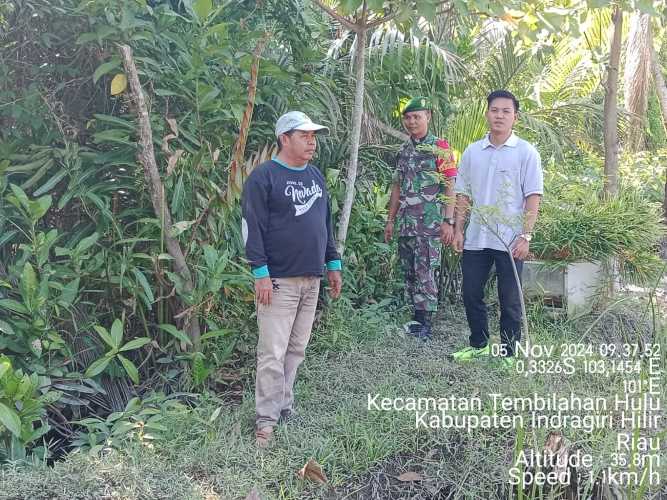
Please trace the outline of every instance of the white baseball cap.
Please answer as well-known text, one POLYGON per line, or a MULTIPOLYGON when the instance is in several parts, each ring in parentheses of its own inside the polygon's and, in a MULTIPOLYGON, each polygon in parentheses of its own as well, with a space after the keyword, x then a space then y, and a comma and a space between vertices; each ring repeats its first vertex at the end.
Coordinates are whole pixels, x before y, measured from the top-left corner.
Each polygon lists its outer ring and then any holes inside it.
POLYGON ((311 131, 322 132, 328 135, 329 131, 328 127, 314 123, 305 113, 298 111, 292 111, 282 115, 276 122, 275 131, 276 137, 292 130, 311 131))

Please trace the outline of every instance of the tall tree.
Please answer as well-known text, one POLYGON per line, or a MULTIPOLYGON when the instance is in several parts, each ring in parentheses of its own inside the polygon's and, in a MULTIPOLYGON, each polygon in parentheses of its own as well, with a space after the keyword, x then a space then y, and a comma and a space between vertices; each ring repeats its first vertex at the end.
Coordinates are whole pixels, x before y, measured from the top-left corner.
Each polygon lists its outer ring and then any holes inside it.
MULTIPOLYGON (((175 270, 184 282, 186 292, 191 293, 195 286, 192 274, 178 240, 169 234, 172 224, 171 210, 165 197, 165 189, 156 163, 153 140, 153 136, 148 109, 138 74, 131 48, 127 45, 121 45, 119 49, 129 85, 132 99, 138 119, 139 129, 139 147, 137 151, 137 157, 144 170, 146 184, 148 188, 156 217, 160 220, 167 250, 169 254, 174 260, 175 270)), ((181 301, 181 305, 185 328, 196 350, 200 350, 200 327, 197 315, 189 311, 187 304, 181 301)))
POLYGON ((388 21, 395 17, 395 13, 380 17, 369 23, 370 13, 367 0, 363 0, 362 4, 353 12, 352 16, 345 16, 346 9, 342 8, 338 11, 319 0, 314 0, 315 4, 345 28, 355 33, 354 52, 354 80, 355 84, 354 103, 352 114, 352 131, 350 140, 349 159, 347 170, 345 197, 338 225, 337 240, 337 250, 343 254, 355 192, 355 186, 358 168, 358 154, 360 143, 362 120, 364 105, 365 67, 366 32, 373 27, 388 21))
POLYGON ((618 168, 619 148, 618 125, 618 78, 622 38, 623 13, 618 5, 614 7, 613 20, 614 30, 611 44, 605 89, 604 112, 604 148, 605 152, 604 167, 604 179, 603 196, 615 196, 618 192, 618 168))
POLYGON ((352 127, 349 150, 349 162, 347 168, 345 198, 338 223, 337 240, 337 249, 342 254, 344 250, 355 193, 355 186, 358 169, 358 155, 360 143, 364 104, 365 82, 366 42, 368 31, 385 23, 400 19, 405 24, 416 14, 433 17, 436 12, 437 5, 443 3, 432 0, 421 0, 414 5, 410 2, 373 0, 350 0, 343 2, 332 2, 330 6, 322 0, 312 0, 316 5, 345 28, 355 34, 354 49, 354 102, 351 121, 352 127))

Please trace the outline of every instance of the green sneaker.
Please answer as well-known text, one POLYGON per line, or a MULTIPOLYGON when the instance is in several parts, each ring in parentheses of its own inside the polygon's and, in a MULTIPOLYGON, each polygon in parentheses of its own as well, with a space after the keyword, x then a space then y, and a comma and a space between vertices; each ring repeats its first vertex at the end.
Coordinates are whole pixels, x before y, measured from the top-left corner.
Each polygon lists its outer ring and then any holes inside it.
POLYGON ((478 358, 488 356, 490 355, 490 349, 489 345, 481 348, 477 348, 470 346, 466 347, 463 349, 452 354, 452 359, 459 361, 469 361, 478 358))

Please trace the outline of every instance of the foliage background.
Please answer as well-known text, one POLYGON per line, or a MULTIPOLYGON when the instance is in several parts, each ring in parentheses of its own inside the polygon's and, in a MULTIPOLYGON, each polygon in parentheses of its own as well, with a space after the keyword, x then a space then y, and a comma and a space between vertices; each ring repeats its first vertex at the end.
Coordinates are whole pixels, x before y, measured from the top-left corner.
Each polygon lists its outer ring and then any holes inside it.
MULTIPOLYGON (((255 47, 268 34, 268 44, 261 56, 257 95, 246 149, 244 174, 271 151, 275 118, 291 109, 300 109, 331 127, 332 135, 321 142, 316 162, 327 176, 335 218, 344 195, 353 85, 351 73, 354 36, 311 5, 294 0, 163 1, 29 0, 0 4, 0 351, 0 460, 51 459, 75 448, 96 452, 108 445, 119 447, 127 438, 148 441, 167 438, 161 420, 183 410, 209 389, 237 402, 243 390, 239 380, 250 375, 255 338, 251 276, 243 259, 238 200, 242 179, 230 176, 230 166, 247 99, 255 47), (111 95, 111 82, 122 70, 117 48, 119 42, 131 45, 150 106, 156 153, 177 238, 195 275, 195 290, 187 292, 172 268, 160 220, 154 213, 137 153, 135 111, 126 91, 111 95), (181 300, 204 326, 201 351, 190 350, 178 308, 181 300)), ((394 154, 399 144, 400 106, 410 95, 427 94, 435 102, 434 132, 447 137, 458 153, 484 133, 485 94, 492 88, 508 88, 522 100, 522 116, 516 132, 539 145, 547 177, 545 207, 537 231, 535 253, 563 259, 621 257, 628 281, 651 283, 659 266, 655 249, 664 232, 658 207, 663 195, 667 141, 655 95, 650 95, 644 152, 625 155, 621 171, 625 187, 621 196, 608 205, 594 196, 602 185, 602 88, 611 17, 607 8, 578 12, 582 32, 533 39, 500 13, 472 16, 455 7, 435 18, 378 26, 369 37, 360 171, 345 258, 345 295, 336 307, 324 301, 318 328, 338 333, 315 347, 325 351, 384 324, 404 306, 395 248, 382 242, 394 154)), ((662 62, 667 59, 662 32, 655 21, 662 62)), ((626 115, 621 121, 621 138, 627 134, 626 115)))

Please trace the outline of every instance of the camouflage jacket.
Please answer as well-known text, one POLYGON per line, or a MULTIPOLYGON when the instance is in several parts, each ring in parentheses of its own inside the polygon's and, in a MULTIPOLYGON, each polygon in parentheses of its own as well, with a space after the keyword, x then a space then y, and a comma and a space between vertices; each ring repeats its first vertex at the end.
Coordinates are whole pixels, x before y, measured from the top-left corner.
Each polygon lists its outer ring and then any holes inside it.
POLYGON ((456 177, 456 165, 453 154, 446 140, 437 138, 433 134, 429 134, 418 143, 410 139, 404 143, 398 151, 394 176, 394 182, 400 185, 400 207, 397 217, 400 229, 399 236, 438 236, 443 219, 443 210, 446 179, 456 177), (420 145, 429 146, 435 145, 450 153, 443 158, 437 156, 431 152, 420 151, 420 145))

